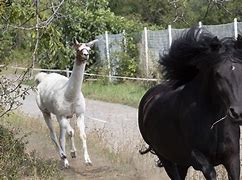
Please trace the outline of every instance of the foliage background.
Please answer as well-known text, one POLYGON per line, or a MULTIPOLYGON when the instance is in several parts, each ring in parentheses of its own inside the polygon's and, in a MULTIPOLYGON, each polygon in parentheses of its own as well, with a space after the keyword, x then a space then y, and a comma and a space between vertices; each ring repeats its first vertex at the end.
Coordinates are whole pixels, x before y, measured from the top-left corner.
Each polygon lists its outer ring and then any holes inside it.
MULTIPOLYGON (((137 62, 137 53, 133 33, 141 31, 145 25, 150 29, 164 29, 169 24, 176 28, 184 28, 189 27, 201 21, 205 24, 218 24, 230 22, 236 16, 240 22, 242 11, 242 2, 239 0, 180 0, 173 1, 169 0, 151 0, 147 1, 143 0, 67 0, 46 0, 42 1, 36 0, 5 0, 0 0, 0 61, 8 62, 19 61, 23 64, 31 65, 31 61, 36 61, 43 68, 60 69, 71 68, 74 57, 74 53, 72 47, 73 38, 75 37, 81 42, 86 42, 95 39, 96 36, 102 34, 106 31, 113 34, 120 33, 125 29, 128 39, 128 52, 120 56, 124 63, 120 65, 119 73, 127 74, 130 67, 132 72, 130 75, 135 76, 137 72, 135 65, 137 62)), ((94 65, 97 57, 94 53, 90 55, 92 60, 88 65, 90 67, 94 65)))
MULTIPOLYGON (((72 41, 75 36, 81 42, 86 42, 94 39, 97 35, 104 34, 105 30, 111 33, 119 33, 126 30, 128 43, 126 52, 119 55, 122 60, 119 66, 118 73, 128 76, 137 76, 137 50, 135 42, 134 34, 142 30, 145 25, 149 29, 165 29, 169 23, 176 28, 184 28, 192 26, 201 20, 206 25, 227 23, 236 17, 241 21, 242 11, 242 0, 134 0, 38 0, 0 0, 0 64, 18 63, 30 67, 34 60, 41 68, 60 69, 71 68, 74 57, 74 53, 72 47, 72 41)), ((9 179, 16 179, 27 173, 30 168, 38 169, 45 173, 37 174, 45 179, 54 174, 59 174, 55 167, 51 167, 52 161, 50 164, 36 158, 35 154, 29 155, 24 153, 24 144, 22 139, 16 139, 12 132, 0 126, 0 176, 9 179), (1 168, 10 160, 11 162, 1 168)), ((16 82, 1 77, 0 85, 0 118, 15 107, 19 105, 17 99, 25 97, 27 90, 21 90, 21 84, 24 78, 16 86, 16 82), (9 107, 6 112, 4 107, 9 107)), ((89 67, 96 66, 95 59, 96 55, 93 53, 91 58, 93 61, 88 64, 89 67)), ((137 99, 131 93, 132 101, 137 99)), ((135 91, 140 92, 140 89, 135 89, 130 92, 135 91)), ((92 95, 98 93, 86 92, 92 95)))

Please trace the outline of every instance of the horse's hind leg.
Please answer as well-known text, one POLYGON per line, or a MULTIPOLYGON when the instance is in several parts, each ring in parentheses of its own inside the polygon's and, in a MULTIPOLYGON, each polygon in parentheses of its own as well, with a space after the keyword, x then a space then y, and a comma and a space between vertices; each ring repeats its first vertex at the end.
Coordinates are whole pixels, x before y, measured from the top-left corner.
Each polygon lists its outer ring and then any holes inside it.
POLYGON ((192 164, 193 168, 197 170, 201 170, 203 173, 203 174, 207 180, 216 180, 216 172, 214 168, 209 162, 205 156, 199 151, 193 150, 191 154, 192 156, 192 164))
POLYGON ((178 172, 180 176, 180 178, 181 180, 185 180, 187 173, 189 167, 187 166, 177 166, 178 172))
POLYGON ((167 160, 160 156, 158 156, 163 165, 163 167, 164 167, 167 174, 171 179, 172 180, 184 180, 182 179, 181 179, 179 174, 178 169, 176 165, 170 161, 167 160))

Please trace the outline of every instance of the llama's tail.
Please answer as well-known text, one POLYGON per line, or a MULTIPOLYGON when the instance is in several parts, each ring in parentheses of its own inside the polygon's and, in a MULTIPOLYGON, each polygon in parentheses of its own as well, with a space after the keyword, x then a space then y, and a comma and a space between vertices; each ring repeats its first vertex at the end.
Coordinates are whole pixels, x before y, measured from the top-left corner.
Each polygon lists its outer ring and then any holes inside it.
POLYGON ((42 81, 44 80, 42 79, 46 79, 45 78, 47 74, 48 73, 41 72, 39 73, 35 76, 35 81, 37 85, 42 81))

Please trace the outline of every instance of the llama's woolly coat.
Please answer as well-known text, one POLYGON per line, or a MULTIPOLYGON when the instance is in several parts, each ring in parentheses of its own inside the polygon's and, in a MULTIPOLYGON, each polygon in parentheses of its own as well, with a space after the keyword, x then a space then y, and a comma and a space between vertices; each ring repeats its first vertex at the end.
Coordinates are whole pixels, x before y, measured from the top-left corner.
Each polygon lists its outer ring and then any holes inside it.
POLYGON ((40 82, 39 83, 37 87, 37 102, 41 110, 44 111, 48 110, 48 112, 69 118, 73 116, 73 114, 77 114, 84 113, 85 111, 85 101, 80 89, 79 97, 76 98, 75 101, 67 101, 64 98, 65 89, 67 88, 68 84, 68 78, 64 76, 60 75, 56 73, 47 74, 42 73, 37 76, 36 77, 36 81, 40 82), (59 90, 62 89, 61 91, 59 90))

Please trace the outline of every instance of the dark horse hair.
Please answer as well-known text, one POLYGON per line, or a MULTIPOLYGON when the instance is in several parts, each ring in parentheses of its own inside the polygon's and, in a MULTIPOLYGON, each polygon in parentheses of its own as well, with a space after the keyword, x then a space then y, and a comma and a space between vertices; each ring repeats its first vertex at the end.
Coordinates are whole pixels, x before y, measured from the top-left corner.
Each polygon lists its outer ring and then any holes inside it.
POLYGON ((220 40, 205 29, 196 27, 193 27, 187 31, 182 34, 182 36, 175 40, 172 44, 168 53, 161 57, 159 62, 162 66, 162 74, 164 79, 169 80, 169 83, 175 88, 183 85, 190 81, 198 74, 199 70, 198 66, 211 66, 211 64, 214 64, 223 59, 219 58, 220 54, 227 52, 231 52, 234 56, 238 58, 238 61, 242 61, 242 37, 239 35, 237 39, 231 38, 225 38, 220 40))
POLYGON ((168 53, 160 58, 161 69, 165 81, 149 89, 142 98, 139 105, 138 118, 139 129, 144 140, 149 146, 146 150, 139 152, 143 154, 150 152, 156 154, 159 159, 158 166, 163 166, 168 176, 173 180, 184 180, 187 174, 187 170, 191 166, 196 170, 202 171, 204 176, 207 180, 216 180, 216 172, 214 166, 221 164, 225 166, 229 180, 239 180, 240 176, 240 125, 242 120, 242 38, 239 34, 237 38, 227 37, 220 39, 215 36, 203 28, 194 27, 183 33, 181 37, 173 41, 168 53))

